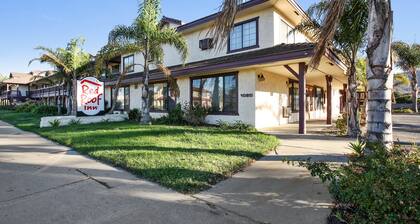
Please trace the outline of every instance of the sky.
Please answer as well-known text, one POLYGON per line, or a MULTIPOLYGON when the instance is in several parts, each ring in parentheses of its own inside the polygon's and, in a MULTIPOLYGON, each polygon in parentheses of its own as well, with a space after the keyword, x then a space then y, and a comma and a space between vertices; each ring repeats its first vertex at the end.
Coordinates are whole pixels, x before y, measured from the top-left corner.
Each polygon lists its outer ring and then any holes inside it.
MULTIPOLYGON (((28 62, 40 54, 34 48, 38 46, 44 46, 53 48, 64 47, 69 40, 76 37, 85 37, 85 50, 94 55, 106 42, 109 31, 115 26, 121 24, 130 25, 138 13, 138 0, 1 0, 0 9, 0 74, 8 74, 12 72, 28 72, 32 70, 50 69, 48 66, 37 63, 28 66, 28 62)), ((413 19, 420 11, 420 0, 394 0, 393 5, 395 26, 394 31, 394 39, 412 43, 420 40, 420 28, 413 19)), ((174 18, 187 22, 195 20, 215 12, 220 4, 221 0, 162 0, 162 14, 174 18)), ((296 0, 305 9, 318 0, 296 0)))

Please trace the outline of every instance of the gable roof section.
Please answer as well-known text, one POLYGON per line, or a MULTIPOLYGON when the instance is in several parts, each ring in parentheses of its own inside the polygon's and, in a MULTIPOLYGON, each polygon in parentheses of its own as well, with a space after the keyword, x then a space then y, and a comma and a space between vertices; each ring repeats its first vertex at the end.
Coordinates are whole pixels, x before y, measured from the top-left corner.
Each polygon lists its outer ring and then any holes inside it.
MULTIPOLYGON (((268 48, 220 57, 207 60, 189 63, 184 66, 180 65, 169 67, 172 77, 176 78, 177 77, 188 76, 195 73, 206 72, 210 72, 218 70, 237 68, 265 63, 270 63, 280 61, 297 59, 311 57, 313 53, 315 45, 311 43, 301 43, 297 44, 283 44, 268 48)), ((143 82, 143 72, 128 74, 122 82, 123 85, 139 83, 143 82)), ((152 70, 150 74, 150 81, 154 82, 165 80, 166 78, 164 74, 158 70, 152 70)), ((116 78, 111 80, 105 80, 107 86, 114 85, 116 78)))
MULTIPOLYGON (((216 19, 219 14, 219 12, 215 13, 210 15, 191 22, 185 24, 178 27, 177 30, 179 32, 187 30, 200 25, 204 24, 213 20, 216 19)), ((242 4, 240 10, 242 10, 250 8, 267 2, 271 0, 251 0, 242 4)))
POLYGON ((10 73, 10 78, 3 81, 3 83, 8 84, 19 84, 24 85, 28 84, 34 80, 34 76, 30 74, 26 73, 10 73))

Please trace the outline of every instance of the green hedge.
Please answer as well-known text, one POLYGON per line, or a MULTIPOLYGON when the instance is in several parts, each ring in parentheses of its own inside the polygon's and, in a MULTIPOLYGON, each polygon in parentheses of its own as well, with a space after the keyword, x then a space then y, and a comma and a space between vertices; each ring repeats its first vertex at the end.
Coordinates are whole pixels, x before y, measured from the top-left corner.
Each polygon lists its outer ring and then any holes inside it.
POLYGON ((416 147, 408 149, 403 149, 396 147, 389 151, 383 147, 376 145, 371 145, 368 147, 361 143, 351 144, 354 153, 350 158, 349 164, 338 168, 332 166, 325 163, 301 163, 311 171, 312 175, 320 177, 323 181, 329 183, 330 192, 334 197, 336 201, 336 207, 330 219, 344 221, 343 223, 382 223, 386 224, 403 223, 420 223, 420 149, 416 147))

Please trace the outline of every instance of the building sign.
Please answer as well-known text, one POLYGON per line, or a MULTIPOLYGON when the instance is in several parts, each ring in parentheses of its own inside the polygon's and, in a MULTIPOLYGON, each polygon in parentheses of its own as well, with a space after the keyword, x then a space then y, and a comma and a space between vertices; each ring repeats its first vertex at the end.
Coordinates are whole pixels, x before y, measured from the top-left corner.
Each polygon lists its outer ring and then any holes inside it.
POLYGON ((104 83, 92 77, 88 77, 81 80, 77 82, 77 111, 79 116, 93 116, 98 115, 103 113, 105 109, 104 107, 105 103, 104 94, 104 83))

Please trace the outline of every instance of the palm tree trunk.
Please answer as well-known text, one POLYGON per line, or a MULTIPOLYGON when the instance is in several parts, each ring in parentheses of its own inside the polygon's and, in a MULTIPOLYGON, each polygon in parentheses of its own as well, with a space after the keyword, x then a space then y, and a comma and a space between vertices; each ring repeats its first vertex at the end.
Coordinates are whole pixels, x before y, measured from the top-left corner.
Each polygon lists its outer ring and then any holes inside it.
POLYGON ((417 102, 418 94, 418 84, 417 79, 416 70, 415 68, 412 72, 411 89, 412 87, 412 98, 413 102, 412 109, 415 113, 418 113, 418 100, 417 102))
POLYGON ((391 98, 393 86, 393 79, 391 61, 391 53, 392 27, 393 21, 392 17, 391 4, 390 0, 369 0, 369 14, 368 37, 367 55, 368 59, 367 69, 368 89, 368 111, 367 140, 371 143, 380 143, 385 146, 390 147, 393 143, 392 120, 392 102, 391 98))
POLYGON ((116 82, 114 91, 112 93, 112 104, 110 109, 109 114, 113 114, 115 110, 118 95, 118 91, 121 86, 121 83, 124 79, 126 74, 128 73, 124 72, 120 74, 117 79, 116 82))
POLYGON ((67 114, 68 116, 71 115, 72 105, 72 90, 71 92, 72 88, 71 85, 72 85, 71 81, 67 81, 66 85, 67 99, 66 104, 67 110, 67 114))
POLYGON ((142 115, 141 124, 151 124, 150 107, 149 87, 149 71, 148 64, 147 60, 146 60, 144 68, 144 73, 145 77, 144 80, 144 84, 142 98, 143 103, 142 108, 143 110, 142 115))
POLYGON ((73 75, 72 84, 73 88, 72 89, 72 97, 71 95, 72 101, 72 107, 71 114, 72 116, 76 116, 77 114, 77 98, 76 100, 77 94, 77 78, 75 74, 73 75))
POLYGON ((353 62, 349 69, 348 80, 348 92, 347 96, 348 104, 347 108, 348 112, 348 130, 347 130, 349 137, 355 138, 359 136, 360 134, 360 128, 359 113, 358 115, 359 109, 359 102, 357 96, 357 84, 356 69, 354 65, 354 63, 353 62))
POLYGON ((144 61, 144 81, 143 85, 144 85, 143 89, 142 100, 142 113, 141 124, 151 124, 150 108, 149 87, 149 42, 147 39, 145 44, 144 61))

